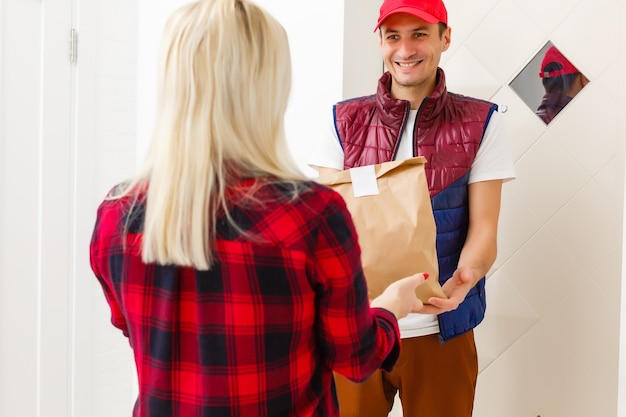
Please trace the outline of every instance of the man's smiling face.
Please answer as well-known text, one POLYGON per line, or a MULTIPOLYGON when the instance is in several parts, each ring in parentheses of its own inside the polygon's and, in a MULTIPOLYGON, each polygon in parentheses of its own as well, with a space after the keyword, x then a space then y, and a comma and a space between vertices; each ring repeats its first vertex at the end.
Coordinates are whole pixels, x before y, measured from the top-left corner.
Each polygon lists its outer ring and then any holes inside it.
POLYGON ((398 13, 388 17, 381 26, 381 46, 384 62, 393 79, 391 94, 396 98, 410 100, 417 95, 426 96, 430 94, 435 85, 437 69, 442 53, 450 46, 450 28, 446 28, 441 34, 439 24, 431 24, 410 14, 398 13))

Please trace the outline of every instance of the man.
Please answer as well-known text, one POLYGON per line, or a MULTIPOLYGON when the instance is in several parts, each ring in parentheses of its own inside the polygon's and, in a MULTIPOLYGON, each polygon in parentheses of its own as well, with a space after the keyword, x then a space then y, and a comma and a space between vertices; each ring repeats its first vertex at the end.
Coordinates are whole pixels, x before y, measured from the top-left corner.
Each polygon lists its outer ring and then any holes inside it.
POLYGON ((391 372, 380 371, 361 384, 354 384, 336 375, 337 392, 342 417, 385 417, 392 407, 395 394, 399 391, 404 417, 471 417, 478 369, 473 330, 482 320, 485 312, 485 276, 496 259, 496 242, 502 182, 515 177, 511 154, 495 104, 446 92, 444 71, 438 67, 441 55, 450 46, 451 30, 447 25, 447 11, 441 0, 387 0, 382 5, 375 30, 380 30, 380 45, 387 70, 379 80, 376 94, 340 102, 334 106, 332 128, 315 153, 310 165, 318 167, 320 176, 350 168, 423 155, 428 161, 425 167, 437 228, 437 249, 441 282, 448 299, 432 298, 423 311, 429 314, 412 314, 400 321, 402 340, 401 358, 391 372))
POLYGON ((586 86, 589 81, 555 46, 551 46, 546 52, 542 61, 541 70, 539 74, 546 92, 536 112, 537 115, 548 125, 556 115, 586 86))

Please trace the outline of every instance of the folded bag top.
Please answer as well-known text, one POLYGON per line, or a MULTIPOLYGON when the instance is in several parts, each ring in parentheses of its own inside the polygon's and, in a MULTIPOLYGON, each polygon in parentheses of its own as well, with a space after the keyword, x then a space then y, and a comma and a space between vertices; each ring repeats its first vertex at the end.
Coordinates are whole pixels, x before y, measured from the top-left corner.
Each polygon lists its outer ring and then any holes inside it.
POLYGON ((380 295, 389 284, 397 280, 416 273, 425 272, 429 273, 429 279, 419 286, 416 291, 419 298, 426 304, 431 297, 447 298, 443 292, 438 280, 438 265, 436 249, 436 228, 424 169, 425 157, 419 156, 399 161, 392 161, 365 167, 354 168, 319 178, 319 182, 337 191, 344 199, 354 222, 361 251, 361 258, 370 299, 380 295))

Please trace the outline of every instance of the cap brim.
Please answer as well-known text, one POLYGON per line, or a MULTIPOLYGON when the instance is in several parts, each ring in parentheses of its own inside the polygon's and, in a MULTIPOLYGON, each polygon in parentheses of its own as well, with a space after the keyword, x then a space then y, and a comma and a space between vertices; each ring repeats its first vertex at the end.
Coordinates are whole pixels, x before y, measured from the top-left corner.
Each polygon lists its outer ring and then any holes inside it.
POLYGON ((379 17, 376 27, 374 28, 374 32, 376 32, 385 20, 390 16, 394 14, 404 13, 412 15, 421 19, 431 24, 439 23, 439 19, 430 14, 418 9, 409 7, 400 7, 402 8, 395 9, 379 17))

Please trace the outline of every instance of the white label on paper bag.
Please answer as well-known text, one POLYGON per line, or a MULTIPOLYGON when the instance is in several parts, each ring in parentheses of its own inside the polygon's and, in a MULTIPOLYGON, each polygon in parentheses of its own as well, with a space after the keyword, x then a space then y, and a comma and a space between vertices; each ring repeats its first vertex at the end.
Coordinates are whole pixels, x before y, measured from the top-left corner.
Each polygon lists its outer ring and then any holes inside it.
POLYGON ((360 197, 370 195, 378 195, 379 191, 376 176, 374 165, 369 165, 367 166, 351 168, 350 171, 353 187, 354 197, 360 197))

